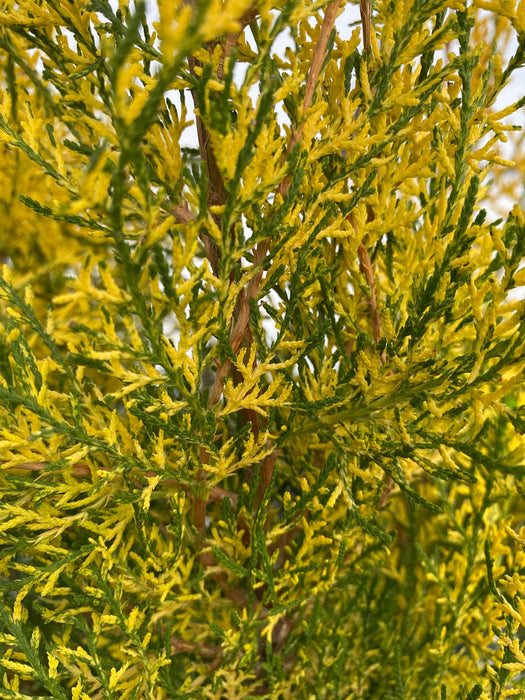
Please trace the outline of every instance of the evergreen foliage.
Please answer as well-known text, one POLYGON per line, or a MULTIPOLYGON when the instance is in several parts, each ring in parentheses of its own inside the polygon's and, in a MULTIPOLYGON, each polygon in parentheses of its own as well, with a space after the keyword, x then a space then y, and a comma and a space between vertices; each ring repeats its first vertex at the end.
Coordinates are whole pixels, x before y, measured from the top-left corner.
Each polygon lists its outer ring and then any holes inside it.
POLYGON ((158 6, 102 0, 3 0, 0 8, 1 146, 0 424, 0 698, 86 700, 303 698, 325 700, 491 699, 520 697, 525 690, 525 401, 521 387, 525 365, 523 188, 525 155, 515 147, 514 162, 503 159, 499 144, 519 145, 513 125, 525 99, 501 108, 503 91, 525 60, 525 0, 361 0, 360 19, 351 30, 335 21, 346 3, 336 0, 158 0, 158 6), (294 49, 278 54, 278 40, 287 32, 294 49), (184 146, 193 122, 199 144, 184 146))

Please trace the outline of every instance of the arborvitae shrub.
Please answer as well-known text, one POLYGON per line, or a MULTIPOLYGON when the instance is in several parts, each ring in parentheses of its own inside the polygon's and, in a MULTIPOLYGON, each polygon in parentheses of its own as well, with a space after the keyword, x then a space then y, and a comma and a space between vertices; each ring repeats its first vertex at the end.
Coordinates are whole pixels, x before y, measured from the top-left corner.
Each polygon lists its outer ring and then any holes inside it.
POLYGON ((88 700, 302 698, 354 700, 518 698, 525 689, 524 369, 525 365, 523 184, 525 159, 512 128, 525 101, 502 93, 525 60, 525 5, 508 0, 363 2, 354 26, 339 16, 345 3, 304 0, 159 0, 158 6, 101 0, 3 0, 0 12, 1 138, 0 467, 0 697, 88 700), (283 35, 294 48, 278 49, 283 35))

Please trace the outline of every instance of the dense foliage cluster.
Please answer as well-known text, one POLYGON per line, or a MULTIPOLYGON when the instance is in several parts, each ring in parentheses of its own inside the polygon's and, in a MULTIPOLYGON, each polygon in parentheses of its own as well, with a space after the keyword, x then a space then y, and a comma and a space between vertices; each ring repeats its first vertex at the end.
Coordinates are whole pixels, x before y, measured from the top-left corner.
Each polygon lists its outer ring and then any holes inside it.
POLYGON ((525 403, 521 386, 525 369, 523 153, 514 126, 525 99, 510 104, 506 87, 525 61, 525 3, 512 0, 362 0, 353 25, 340 14, 348 8, 339 0, 158 0, 158 5, 100 0, 3 0, 0 4, 0 256, 0 697, 88 700, 301 698, 333 700, 511 698, 525 692, 525 403))

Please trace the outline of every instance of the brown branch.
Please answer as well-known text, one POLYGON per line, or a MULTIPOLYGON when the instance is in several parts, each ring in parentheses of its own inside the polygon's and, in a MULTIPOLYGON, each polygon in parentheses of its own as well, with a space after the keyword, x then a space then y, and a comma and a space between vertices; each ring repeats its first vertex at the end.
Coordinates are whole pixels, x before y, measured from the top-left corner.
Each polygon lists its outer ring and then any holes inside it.
MULTIPOLYGON (((210 491, 208 495, 208 503, 213 502, 220 502, 227 498, 229 498, 234 509, 237 503, 237 494, 221 487, 215 486, 210 491)), ((20 469, 30 471, 43 471, 51 462, 26 462, 18 465, 14 465, 9 469, 20 469)), ((89 465, 82 463, 75 463, 73 467, 74 476, 79 478, 91 476, 91 471, 89 465)), ((166 478, 159 483, 164 486, 177 487, 187 492, 189 488, 174 478, 166 478)), ((147 471, 142 474, 146 477, 153 477, 157 474, 152 471, 147 471)), ((100 466, 96 468, 106 471, 112 471, 109 467, 100 466)), ((0 464, 5 464, 7 460, 0 460, 0 464)))
POLYGON ((363 42, 364 52, 366 53, 370 52, 371 48, 371 4, 370 0, 360 0, 360 12, 363 31, 363 42))
POLYGON ((392 490, 394 485, 394 481, 390 475, 386 475, 384 482, 385 485, 379 501, 376 507, 377 510, 383 510, 386 506, 390 494, 392 490))
POLYGON ((206 658, 211 658, 222 657, 222 651, 221 647, 216 646, 201 642, 190 642, 177 637, 172 637, 170 641, 171 650, 172 654, 187 652, 196 653, 206 658))
MULTIPOLYGON (((360 243, 358 249, 361 270, 364 275, 370 290, 369 304, 370 308, 371 323, 375 342, 378 343, 381 338, 381 320, 377 305, 376 289, 372 265, 370 259, 368 252, 363 243, 360 243)), ((390 475, 386 475, 384 489, 377 507, 378 510, 382 510, 386 505, 390 493, 393 487, 394 482, 390 475)), ((386 362, 386 352, 384 349, 380 357, 383 366, 386 362)))
MULTIPOLYGON (((365 244, 365 239, 364 237, 358 247, 358 257, 360 265, 360 269, 365 278, 369 288, 369 294, 368 303, 370 310, 370 321, 372 328, 373 337, 377 345, 381 339, 381 317, 378 309, 375 279, 372 265, 368 251, 365 244)), ((360 11, 363 34, 363 45, 365 54, 371 52, 371 34, 372 30, 371 15, 371 4, 370 0, 360 0, 360 11)), ((372 209, 369 205, 367 208, 367 221, 370 222, 375 218, 372 209)), ((358 233, 354 218, 351 214, 347 217, 355 231, 358 233)), ((386 364, 386 351, 381 354, 381 360, 382 364, 386 364)))
MULTIPOLYGON (((209 208, 213 206, 220 206, 225 202, 224 185, 210 142, 210 138, 205 128, 199 113, 199 99, 195 90, 191 91, 196 111, 196 123, 201 159, 205 163, 208 183, 207 203, 209 208)), ((204 244, 206 255, 215 276, 218 276, 218 268, 221 255, 217 244, 208 234, 203 231, 199 235, 204 244)), ((198 62, 191 55, 188 60, 191 74, 196 75, 195 69, 198 62)), ((212 215, 216 223, 219 227, 220 222, 217 215, 212 215)))
MULTIPOLYGON (((381 339, 381 319, 377 303, 377 297, 375 279, 372 264, 366 247, 363 239, 358 248, 358 255, 361 271, 365 278, 369 288, 369 295, 368 302, 370 310, 370 321, 372 328, 373 335, 376 345, 381 339)), ((377 506, 377 510, 382 510, 386 505, 389 495, 392 490, 394 482, 390 475, 386 475, 384 480, 385 486, 382 494, 377 506)), ((357 234, 357 228, 352 214, 347 217, 357 234)), ((386 365, 386 350, 383 350, 380 357, 381 363, 386 365)), ((368 221, 373 220, 373 213, 370 206, 368 209, 368 221)))
MULTIPOLYGON (((198 112, 199 104, 198 96, 193 89, 192 94, 197 111, 196 121, 201 157, 205 163, 208 177, 208 207, 225 204, 225 187, 210 141, 209 135, 204 126, 201 116, 198 112)), ((246 347, 250 347, 252 340, 248 327, 250 315, 249 301, 256 293, 260 282, 261 272, 255 291, 253 284, 249 285, 248 293, 241 292, 237 306, 234 312, 234 326, 230 334, 230 338, 233 349, 237 353, 243 341, 246 347)), ((226 61, 230 56, 245 26, 256 19, 259 11, 253 6, 240 18, 241 30, 236 33, 231 33, 226 36, 217 71, 217 79, 224 80, 224 70, 226 61)), ((223 381, 230 372, 232 367, 231 362, 228 358, 217 370, 209 402, 210 407, 216 404, 222 393, 223 381)), ((218 271, 218 265, 221 255, 217 245, 207 234, 202 233, 201 238, 204 244, 207 256, 215 275, 218 271)), ((189 61, 190 71, 196 76, 197 61, 191 55, 189 61)), ((257 428, 256 414, 249 415, 253 425, 257 428)), ((214 44, 209 42, 208 47, 210 55, 214 48, 214 44)), ((220 222, 217 215, 213 215, 218 226, 220 222)), ((195 5, 195 0, 189 0, 190 4, 195 5)))
POLYGON ((265 493, 269 486, 273 475, 273 471, 279 454, 279 450, 276 450, 265 457, 260 467, 261 472, 260 475, 260 480, 255 500, 255 508, 263 501, 265 493))
MULTIPOLYGON (((205 164, 208 183, 207 201, 208 207, 224 205, 225 199, 225 191, 224 184, 210 141, 210 137, 203 123, 200 111, 202 107, 199 103, 199 98, 196 90, 192 88, 191 92, 195 108, 197 132, 201 159, 205 164)), ((200 232, 200 237, 204 244, 206 255, 210 263, 213 272, 217 277, 219 261, 221 256, 219 248, 214 240, 206 232, 200 232)), ((189 70, 193 76, 197 77, 196 69, 199 63, 191 54, 188 58, 189 70)), ((187 4, 195 10, 197 0, 186 0, 187 4)), ((216 224, 220 226, 219 216, 212 214, 216 224)), ((207 44, 210 55, 213 50, 213 44, 207 44)))
MULTIPOLYGON (((303 118, 311 104, 317 81, 323 64, 327 56, 327 47, 329 38, 333 28, 341 0, 333 0, 327 7, 325 15, 319 36, 313 55, 307 79, 305 95, 302 108, 303 118)), ((302 132, 302 125, 298 137, 299 139, 302 132)))
MULTIPOLYGON (((333 0, 327 8, 308 74, 302 109, 302 121, 298 129, 292 133, 288 148, 289 154, 302 137, 306 114, 312 102, 315 89, 323 64, 326 59, 329 36, 333 28, 341 0, 333 0)), ((260 268, 239 295, 230 332, 230 344, 236 355, 243 346, 249 349, 252 343, 252 338, 249 326, 251 314, 250 302, 258 297, 264 271, 260 268)), ((201 156, 206 165, 209 185, 208 204, 211 206, 224 203, 224 183, 220 174, 201 116, 197 112, 197 126, 201 156)), ((208 404, 210 408, 218 402, 222 394, 224 380, 230 374, 237 383, 241 378, 230 358, 226 358, 217 368, 213 385, 208 404)), ((264 459, 260 467, 260 480, 255 500, 257 505, 261 503, 271 480, 278 453, 276 451, 264 459)), ((226 37, 217 73, 219 80, 224 77, 225 64, 238 40, 240 33, 233 33, 226 37)), ((254 253, 254 266, 261 266, 268 253, 271 240, 268 238, 256 246, 254 253)), ((220 253, 213 242, 203 237, 207 255, 215 273, 217 269, 220 253)), ((205 538, 205 502, 195 502, 196 526, 201 535, 205 538)), ((247 418, 251 421, 255 435, 260 431, 259 419, 255 412, 247 413, 247 418)), ((284 197, 289 189, 291 179, 289 175, 280 183, 279 190, 284 197)), ((189 69, 195 74, 196 62, 192 57, 189 69)), ((244 18, 246 22, 252 21, 256 16, 248 16, 244 18)), ((193 92, 196 107, 198 108, 198 96, 193 92)), ((206 456, 201 454, 201 461, 205 464, 206 456)), ((247 527, 246 523, 239 522, 239 527, 247 527)))
POLYGON ((188 205, 185 203, 181 205, 177 205, 170 207, 168 211, 181 223, 188 223, 196 220, 195 214, 190 210, 188 205))
MULTIPOLYGON (((15 469, 23 469, 33 471, 40 471, 46 467, 48 463, 42 462, 29 462, 18 465, 14 465, 10 468, 15 469)), ((88 469, 87 465, 77 465, 80 467, 84 467, 88 469)), ((2 461, 2 464, 6 462, 2 461)), ((80 474, 75 474, 78 475, 80 474)))
POLYGON ((358 256, 360 263, 360 268, 366 279, 370 292, 368 302, 370 309, 371 324, 373 333, 374 341, 378 344, 381 338, 381 320, 377 305, 377 299, 376 288, 373 270, 370 258, 367 250, 362 241, 358 247, 358 256))
MULTIPOLYGON (((287 157, 301 139, 304 128, 306 113, 311 105, 317 81, 323 64, 327 56, 327 47, 329 38, 335 22, 339 5, 341 0, 334 0, 328 5, 323 21, 317 43, 315 47, 307 78, 305 94, 302 107, 302 121, 297 129, 293 128, 287 150, 287 157)), ((280 184, 279 191, 283 198, 285 197, 288 192, 291 181, 290 175, 287 175, 280 184)))
MULTIPOLYGON (((251 345, 251 335, 249 331, 249 324, 251 313, 250 301, 257 298, 262 280, 263 272, 260 268, 240 294, 235 321, 230 334, 230 344, 236 354, 244 341, 246 348, 251 345)), ((302 108, 303 118, 311 104, 316 84, 324 61, 327 55, 327 46, 329 37, 334 25, 339 5, 341 0, 334 0, 328 7, 325 15, 307 79, 306 90, 302 108)), ((232 367, 232 362, 228 357, 217 369, 214 383, 209 400, 210 407, 216 404, 222 394, 223 382, 230 372, 232 367)), ((256 499, 258 504, 262 501, 265 491, 270 483, 277 456, 277 452, 265 458, 261 467, 261 478, 256 499)), ((254 253, 254 266, 261 265, 267 255, 271 240, 267 238, 256 246, 254 253)), ((292 133, 291 139, 288 145, 288 154, 301 138, 304 125, 304 120, 298 130, 292 133)), ((286 176, 280 184, 280 192, 284 197, 289 188, 290 177, 286 176)), ((258 420, 254 413, 252 423, 258 420)), ((258 433, 259 428, 254 426, 258 433)))
MULTIPOLYGON (((292 131, 291 137, 287 150, 288 155, 301 138, 304 126, 305 115, 312 102, 316 84, 323 64, 327 56, 327 47, 330 34, 333 28, 341 0, 333 0, 327 8, 308 74, 305 93, 302 108, 302 121, 297 131, 292 131)), ((263 272, 260 268, 247 285, 245 292, 241 294, 237 318, 231 333, 230 340, 233 350, 237 352, 247 332, 251 313, 250 301, 258 296, 259 289, 262 281, 263 272)), ((260 504, 270 483, 278 454, 277 450, 264 459, 261 465, 261 478, 256 497, 256 505, 260 504)), ((222 383, 231 366, 231 362, 228 358, 217 372, 214 385, 210 397, 210 403, 218 401, 222 392, 222 383)), ((256 246, 254 253, 254 266, 261 265, 269 250, 271 239, 267 238, 256 246)), ((290 186, 291 179, 288 174, 280 183, 279 191, 282 196, 286 196, 290 186)))
MULTIPOLYGON (((370 322, 375 343, 378 344, 382 337, 381 330, 381 317, 378 309, 376 285, 373 269, 369 254, 364 242, 366 238, 363 238, 357 250, 361 273, 363 274, 369 288, 368 303, 370 311, 370 322)), ((358 233, 356 224, 353 215, 349 214, 346 218, 351 224, 355 232, 358 233)), ((368 221, 372 221, 374 217, 371 207, 368 207, 368 221)), ((384 350, 381 356, 381 361, 384 365, 386 361, 386 354, 384 350)))
MULTIPOLYGON (((244 339, 246 342, 245 346, 249 348, 251 344, 251 334, 247 336, 249 329, 249 322, 251 313, 250 300, 257 297, 262 279, 263 272, 260 269, 240 293, 236 319, 230 334, 230 343, 233 351, 237 354, 244 339)), ((222 393, 223 381, 230 372, 232 366, 232 362, 228 357, 218 368, 216 372, 214 383, 210 396, 208 405, 210 408, 216 404, 222 393)), ((259 259, 264 250, 263 259, 267 248, 257 248, 254 264, 258 264, 259 259)))
MULTIPOLYGON (((222 205, 225 201, 225 187, 210 140, 210 136, 204 125, 200 111, 202 107, 199 102, 199 97, 196 90, 191 90, 195 107, 197 132, 201 159, 205 164, 208 182, 207 203, 209 208, 222 205)), ((204 245, 207 258, 210 263, 214 275, 218 276, 221 253, 217 243, 204 231, 199 234, 204 245)), ((207 500, 196 498, 194 502, 194 514, 196 527, 203 540, 207 539, 205 524, 207 500)), ((239 34, 228 34, 217 73, 219 80, 224 78, 224 66, 226 59, 231 53, 237 41, 239 34)), ((206 566, 211 566, 215 563, 212 553, 208 551, 203 551, 200 556, 201 562, 206 566)), ((193 56, 189 56, 188 61, 190 72, 196 77, 198 62, 193 56)), ((202 447, 200 453, 200 464, 207 464, 209 460, 209 453, 202 447)), ((206 477, 206 470, 200 469, 197 479, 202 482, 206 477)), ((216 214, 211 214, 218 228, 220 226, 220 217, 216 214)), ((221 366, 217 370, 214 387, 218 384, 217 377, 221 371, 221 366)), ((220 380, 220 386, 222 391, 222 381, 229 370, 229 366, 220 380)), ((208 43, 208 50, 211 54, 213 50, 213 43, 208 43)), ((224 580, 216 580, 221 586, 225 585, 224 580)), ((190 4, 195 8, 195 0, 189 0, 190 4)), ((214 402, 220 397, 220 392, 214 402)))

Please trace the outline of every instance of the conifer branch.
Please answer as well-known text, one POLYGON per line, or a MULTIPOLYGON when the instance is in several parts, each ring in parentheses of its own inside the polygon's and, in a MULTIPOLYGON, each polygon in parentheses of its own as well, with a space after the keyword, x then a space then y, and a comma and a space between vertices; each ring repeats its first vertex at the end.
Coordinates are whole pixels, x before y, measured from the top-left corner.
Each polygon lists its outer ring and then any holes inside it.
POLYGON ((360 0, 360 11, 362 27, 363 47, 365 55, 369 53, 371 49, 371 0, 360 0))
MULTIPOLYGON (((306 114, 311 104, 321 69, 327 57, 327 48, 330 35, 334 26, 340 3, 340 0, 334 0, 328 4, 319 35, 313 54, 307 77, 305 95, 303 101, 301 115, 301 120, 298 127, 293 126, 290 139, 287 148, 287 155, 289 155, 300 141, 302 136, 306 114)), ((280 184, 279 191, 283 199, 289 191, 291 180, 291 175, 287 175, 280 184)), ((264 241, 263 246, 267 244, 264 241)))
MULTIPOLYGON (((358 247, 358 254, 361 270, 364 275, 370 291, 370 294, 368 302, 370 309, 371 323, 374 340, 377 345, 381 338, 381 320, 377 305, 377 299, 376 288, 372 265, 367 249, 361 241, 358 247)), ((386 360, 382 357, 383 365, 386 360)))

